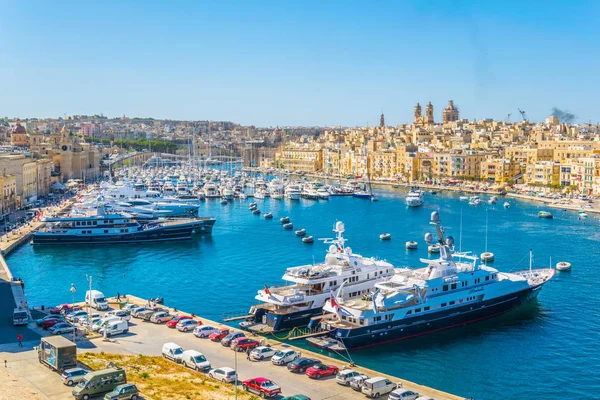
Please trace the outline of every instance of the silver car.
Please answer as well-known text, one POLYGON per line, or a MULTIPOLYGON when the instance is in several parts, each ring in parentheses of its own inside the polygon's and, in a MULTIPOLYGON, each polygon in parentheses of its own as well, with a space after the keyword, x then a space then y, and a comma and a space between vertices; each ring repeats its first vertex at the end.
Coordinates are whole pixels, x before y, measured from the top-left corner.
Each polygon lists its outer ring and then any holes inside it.
POLYGON ((72 386, 83 380, 85 376, 89 371, 82 368, 72 368, 64 371, 61 375, 61 380, 64 384, 68 386, 72 386))

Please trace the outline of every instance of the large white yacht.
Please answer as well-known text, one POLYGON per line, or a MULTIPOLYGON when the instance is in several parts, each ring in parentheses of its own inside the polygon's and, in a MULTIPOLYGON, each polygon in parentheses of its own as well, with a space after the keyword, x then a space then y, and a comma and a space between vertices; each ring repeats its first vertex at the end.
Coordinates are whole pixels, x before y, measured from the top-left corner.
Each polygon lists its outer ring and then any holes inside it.
MULTIPOLYGON (((336 296, 329 299, 323 310, 327 312, 320 324, 329 334, 326 338, 309 338, 308 342, 316 346, 333 350, 356 349, 413 337, 446 329, 496 316, 514 309, 537 297, 543 285, 554 276, 555 270, 551 268, 529 270, 510 273, 501 272, 482 263, 477 255, 453 252, 453 237, 445 238, 438 213, 434 211, 430 217, 436 229, 440 251, 440 259, 420 259, 428 265, 422 268, 398 270, 392 278, 376 284, 374 293, 361 299, 348 300, 341 294, 347 291, 346 287, 341 288, 336 296)), ((431 243, 433 236, 427 233, 426 242, 431 243)))
POLYGON ((302 193, 301 189, 300 189, 299 185, 295 184, 290 184, 286 187, 285 192, 285 197, 290 200, 300 200, 302 193))
POLYGON ((336 239, 324 239, 324 243, 330 244, 324 263, 288 268, 283 276, 282 280, 292 283, 279 287, 269 287, 259 290, 255 298, 261 303, 250 308, 248 320, 239 324, 243 328, 251 331, 266 333, 288 330, 293 328, 307 326, 313 316, 321 315, 324 303, 330 298, 331 294, 338 290, 343 284, 345 288, 343 296, 345 300, 357 299, 369 292, 374 286, 377 281, 390 277, 394 274, 394 267, 388 262, 372 258, 368 258, 353 253, 351 248, 344 246, 346 240, 343 236, 345 229, 343 222, 336 222, 334 229, 336 239))
POLYGON ((424 202, 423 192, 421 190, 417 188, 412 188, 409 192, 405 200, 407 205, 410 207, 416 207, 421 206, 424 202))

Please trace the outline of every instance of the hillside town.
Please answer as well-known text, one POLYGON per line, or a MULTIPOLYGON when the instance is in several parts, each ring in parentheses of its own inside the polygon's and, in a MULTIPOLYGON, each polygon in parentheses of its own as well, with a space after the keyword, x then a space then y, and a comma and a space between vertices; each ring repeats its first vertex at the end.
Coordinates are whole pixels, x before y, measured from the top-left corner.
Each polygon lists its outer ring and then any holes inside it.
POLYGON ((284 170, 351 178, 368 176, 372 179, 408 183, 414 182, 453 183, 476 181, 491 185, 522 184, 590 195, 600 195, 600 125, 580 124, 560 120, 558 115, 551 115, 543 123, 530 121, 521 109, 519 121, 484 119, 480 121, 461 119, 458 109, 450 99, 439 120, 430 101, 424 108, 417 102, 412 124, 388 125, 382 113, 379 125, 370 127, 276 127, 260 128, 223 121, 176 121, 121 117, 110 119, 102 115, 86 116, 82 115, 53 119, 31 119, 7 118, 0 120, 0 190, 5 194, 0 200, 0 214, 5 215, 47 198, 55 189, 62 190, 71 182, 92 182, 108 174, 109 161, 129 152, 169 153, 184 160, 192 156, 199 160, 224 161, 242 161, 246 167, 284 170))

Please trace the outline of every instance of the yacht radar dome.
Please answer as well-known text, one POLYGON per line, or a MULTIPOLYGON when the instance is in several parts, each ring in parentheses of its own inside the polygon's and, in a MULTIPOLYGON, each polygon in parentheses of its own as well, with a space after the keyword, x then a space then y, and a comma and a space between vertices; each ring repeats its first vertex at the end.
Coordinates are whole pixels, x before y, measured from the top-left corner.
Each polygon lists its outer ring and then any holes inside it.
POLYGON ((426 233, 424 237, 425 242, 428 244, 429 244, 433 241, 433 237, 431 233, 426 233))
POLYGON ((436 222, 438 222, 440 220, 439 213, 436 211, 435 211, 431 213, 431 221, 436 222))
POLYGON ((446 244, 450 247, 452 247, 453 246, 455 241, 453 237, 454 236, 448 236, 446 239, 446 244))
POLYGON ((341 221, 337 221, 335 225, 335 231, 343 233, 345 230, 345 226, 343 222, 341 221))

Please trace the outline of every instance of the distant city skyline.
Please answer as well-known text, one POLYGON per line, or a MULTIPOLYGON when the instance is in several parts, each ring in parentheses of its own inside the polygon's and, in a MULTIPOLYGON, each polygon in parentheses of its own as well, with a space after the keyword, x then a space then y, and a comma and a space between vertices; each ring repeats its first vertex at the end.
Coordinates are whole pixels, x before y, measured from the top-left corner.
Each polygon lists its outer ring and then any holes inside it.
POLYGON ((460 111, 460 118, 504 120, 509 113, 513 122, 521 119, 518 109, 525 110, 530 120, 543 122, 555 108, 575 114, 575 123, 599 122, 600 103, 594 89, 600 87, 600 78, 596 72, 600 59, 600 27, 593 23, 600 15, 600 3, 589 1, 559 2, 460 2, 439 0, 378 3, 316 2, 289 3, 261 2, 260 6, 244 2, 200 3, 190 1, 171 4, 159 2, 123 3, 114 1, 45 3, 3 2, 0 17, 0 117, 57 117, 65 115, 101 113, 109 117, 124 116, 185 120, 221 120, 256 126, 353 126, 378 125, 382 110, 388 125, 412 124, 414 104, 433 103, 435 122, 441 122, 443 109, 451 98, 460 111))

